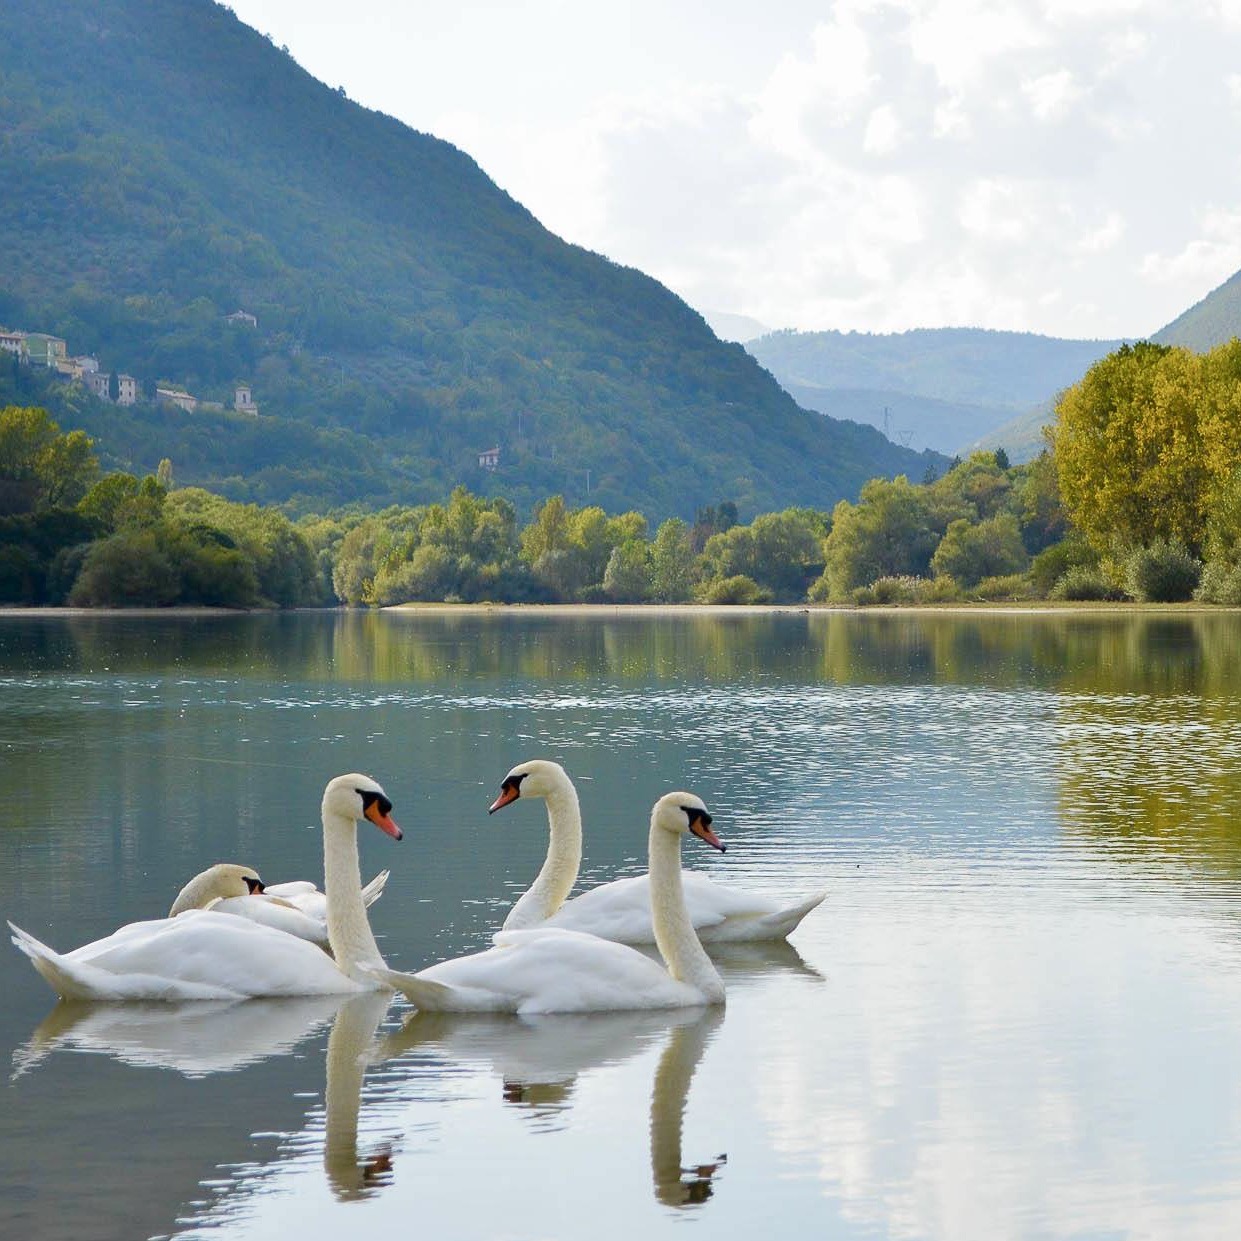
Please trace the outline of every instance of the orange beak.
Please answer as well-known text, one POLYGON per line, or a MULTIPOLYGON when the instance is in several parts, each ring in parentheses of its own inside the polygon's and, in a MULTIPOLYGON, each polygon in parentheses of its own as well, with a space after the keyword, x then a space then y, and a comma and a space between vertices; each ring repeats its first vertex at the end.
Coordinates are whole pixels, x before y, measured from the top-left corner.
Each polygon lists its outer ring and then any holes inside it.
POLYGON ((364 809, 364 813, 367 818, 389 836, 398 841, 403 840, 403 833, 399 827, 391 818, 380 810, 378 802, 373 802, 364 809))
POLYGON ((519 795, 519 785, 506 783, 498 796, 489 808, 488 813, 490 814, 518 799, 519 795))
POLYGON ((726 852, 726 847, 717 835, 707 825, 697 818, 690 826, 690 830, 694 835, 721 852, 726 852))

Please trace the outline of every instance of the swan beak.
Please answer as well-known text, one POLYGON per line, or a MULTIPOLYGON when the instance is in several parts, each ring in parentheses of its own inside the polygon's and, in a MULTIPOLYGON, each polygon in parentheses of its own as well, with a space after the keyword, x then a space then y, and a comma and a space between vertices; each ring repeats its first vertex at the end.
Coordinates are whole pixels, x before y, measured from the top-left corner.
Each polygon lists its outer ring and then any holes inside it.
POLYGON ((380 808, 378 801, 374 801, 364 808, 364 815, 374 824, 389 836, 398 841, 403 840, 403 833, 391 817, 383 812, 380 808))
POLYGON ((720 839, 702 819, 695 819, 690 826, 690 831, 705 842, 722 853, 726 852, 726 847, 720 839))
POLYGON ((491 814, 518 799, 520 793, 519 784, 506 782, 502 787, 501 792, 489 808, 488 813, 491 814))

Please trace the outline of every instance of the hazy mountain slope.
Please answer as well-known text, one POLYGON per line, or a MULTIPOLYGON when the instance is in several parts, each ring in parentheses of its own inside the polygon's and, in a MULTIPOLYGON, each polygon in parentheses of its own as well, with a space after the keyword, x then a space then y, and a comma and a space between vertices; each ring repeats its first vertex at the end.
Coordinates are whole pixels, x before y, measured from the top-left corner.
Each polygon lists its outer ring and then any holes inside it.
POLYGON ((784 387, 802 405, 837 418, 846 418, 877 427, 894 442, 919 450, 954 451, 1003 424, 1012 414, 1005 407, 976 405, 927 397, 892 390, 825 388, 790 382, 784 387))
MULTIPOLYGON (((556 239, 455 148, 360 107, 310 77, 286 55, 209 0, 7 0, 0 8, 0 246, 0 322, 65 335, 73 352, 96 352, 105 368, 184 383, 198 395, 225 400, 234 379, 248 379, 277 443, 286 425, 334 428, 371 444, 373 464, 401 495, 443 494, 457 481, 528 503, 554 491, 616 509, 636 505, 654 518, 730 497, 747 513, 797 502, 827 506, 875 474, 922 471, 923 459, 867 431, 803 412, 742 348, 719 343, 701 317, 652 279, 556 239), (503 449, 499 472, 481 471, 477 454, 497 444, 503 449), (228 324, 223 316, 240 306, 258 316, 258 329, 228 324)), ((228 475, 243 493, 256 462, 235 419, 221 414, 208 455, 179 479, 206 482, 228 475)), ((171 414, 136 438, 135 454, 176 456, 187 416, 171 414)), ((268 466, 263 499, 305 493, 304 452, 282 474, 268 466)), ((339 488, 362 500, 374 495, 372 470, 358 476, 342 461, 339 488)))
POLYGON ((1199 352, 1205 352, 1241 334, 1241 272, 1237 272, 1204 298, 1157 332, 1151 339, 1159 343, 1180 346, 1199 352))
POLYGON ((862 388, 904 392, 946 401, 1021 410, 1078 379, 1093 362, 1119 346, 1121 341, 1082 341, 970 328, 939 328, 888 334, 825 332, 808 333, 780 332, 748 342, 747 347, 782 383, 810 384, 822 388, 862 388))

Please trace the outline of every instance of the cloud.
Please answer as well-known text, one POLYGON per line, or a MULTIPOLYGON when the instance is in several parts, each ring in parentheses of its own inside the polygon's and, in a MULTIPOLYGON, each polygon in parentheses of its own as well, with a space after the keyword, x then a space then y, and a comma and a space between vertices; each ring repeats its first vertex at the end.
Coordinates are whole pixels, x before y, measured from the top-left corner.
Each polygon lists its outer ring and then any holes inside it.
POLYGON ((555 233, 655 275, 700 308, 744 313, 776 325, 874 330, 954 324, 1030 329, 1059 335, 1136 336, 1156 330, 1233 273, 1239 256, 1220 223, 1241 206, 1241 133, 1241 0, 872 0, 770 0, 758 24, 744 0, 669 6, 646 0, 598 11, 542 0, 517 8, 485 5, 488 39, 478 40, 479 0, 464 0, 459 12, 419 11, 417 21, 385 0, 360 0, 349 13, 320 0, 237 0, 238 11, 289 43, 310 68, 367 102, 458 144, 555 233), (381 18, 388 36, 378 44, 367 34, 381 18))

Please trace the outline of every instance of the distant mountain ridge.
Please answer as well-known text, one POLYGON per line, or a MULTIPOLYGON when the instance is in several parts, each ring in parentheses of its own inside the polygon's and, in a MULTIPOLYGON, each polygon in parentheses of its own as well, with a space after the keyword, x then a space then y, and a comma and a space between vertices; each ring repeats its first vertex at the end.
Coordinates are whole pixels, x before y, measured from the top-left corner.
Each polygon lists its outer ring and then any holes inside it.
POLYGON ((747 515, 796 503, 828 507, 876 474, 920 473, 932 459, 884 440, 873 428, 804 412, 740 346, 720 343, 697 313, 651 278, 555 238, 456 148, 348 101, 210 0, 8 0, 0 9, 0 248, 0 325, 54 333, 152 389, 165 380, 224 405, 235 381, 249 382, 263 417, 244 424, 228 413, 149 412, 141 428, 98 399, 62 395, 57 413, 112 441, 101 447, 140 470, 172 456, 179 481, 209 484, 236 498, 289 501, 304 509, 352 500, 414 502, 440 498, 457 482, 528 505, 552 493, 618 510, 636 506, 654 520, 729 498, 747 515), (239 309, 257 320, 228 320, 239 309))

